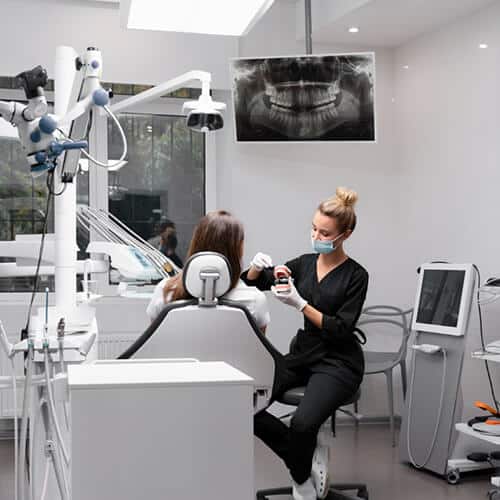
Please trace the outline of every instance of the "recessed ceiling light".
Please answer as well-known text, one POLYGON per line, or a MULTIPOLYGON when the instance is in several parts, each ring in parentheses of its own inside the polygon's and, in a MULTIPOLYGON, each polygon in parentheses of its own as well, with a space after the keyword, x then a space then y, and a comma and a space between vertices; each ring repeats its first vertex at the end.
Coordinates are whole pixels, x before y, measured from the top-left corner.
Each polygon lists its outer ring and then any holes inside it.
POLYGON ((482 44, 479 44, 479 48, 484 49, 488 48, 488 44, 484 43, 480 43, 482 44))
POLYGON ((264 14, 275 0, 247 0, 243 2, 231 0, 219 0, 212 2, 205 0, 184 0, 180 2, 161 0, 121 0, 120 5, 122 22, 127 28, 135 29, 206 34, 236 36, 241 36, 246 34, 264 14))
POLYGON ((403 69, 409 69, 409 65, 403 65, 403 69))
POLYGON ((351 33, 357 33, 359 32, 359 28, 357 27, 351 27, 347 30, 351 33))

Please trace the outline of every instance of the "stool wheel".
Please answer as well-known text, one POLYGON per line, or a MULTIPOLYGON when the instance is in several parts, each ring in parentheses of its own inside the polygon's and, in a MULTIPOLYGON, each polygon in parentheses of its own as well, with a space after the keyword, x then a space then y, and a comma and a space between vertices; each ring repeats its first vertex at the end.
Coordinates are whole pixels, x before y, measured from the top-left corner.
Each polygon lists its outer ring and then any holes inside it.
POLYGON ((458 484, 460 481, 460 472, 458 469, 454 468, 453 469, 449 469, 447 472, 446 477, 448 483, 454 485, 458 484))

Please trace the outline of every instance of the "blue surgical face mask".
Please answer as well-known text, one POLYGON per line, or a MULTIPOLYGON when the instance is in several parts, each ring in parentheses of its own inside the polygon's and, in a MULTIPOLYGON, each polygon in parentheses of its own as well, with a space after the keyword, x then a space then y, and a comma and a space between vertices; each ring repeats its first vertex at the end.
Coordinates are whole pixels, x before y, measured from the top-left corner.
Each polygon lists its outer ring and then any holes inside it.
POLYGON ((318 240, 311 238, 312 247, 314 252, 321 254, 327 254, 335 251, 337 247, 334 243, 337 240, 344 234, 342 233, 332 240, 318 240))

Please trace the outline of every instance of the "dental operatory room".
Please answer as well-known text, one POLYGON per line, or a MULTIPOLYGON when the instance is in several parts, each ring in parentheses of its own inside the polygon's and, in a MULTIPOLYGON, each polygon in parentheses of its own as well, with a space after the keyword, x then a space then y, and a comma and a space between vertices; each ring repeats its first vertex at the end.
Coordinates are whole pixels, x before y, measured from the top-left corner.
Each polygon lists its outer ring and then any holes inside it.
POLYGON ((500 142, 500 0, 0 0, 0 500, 500 500, 500 142))

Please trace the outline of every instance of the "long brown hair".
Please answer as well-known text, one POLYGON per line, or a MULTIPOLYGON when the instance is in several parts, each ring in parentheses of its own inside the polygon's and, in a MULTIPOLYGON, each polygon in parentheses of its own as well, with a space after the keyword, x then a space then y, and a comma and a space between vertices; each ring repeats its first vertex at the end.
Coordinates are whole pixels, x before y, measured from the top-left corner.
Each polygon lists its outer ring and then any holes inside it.
MULTIPOLYGON (((187 259, 197 252, 210 251, 217 252, 223 255, 228 259, 231 269, 231 284, 230 289, 234 288, 238 282, 241 272, 241 266, 242 246, 244 239, 244 232, 242 224, 228 212, 223 210, 218 210, 209 213, 203 217, 201 219, 195 228, 187 254, 187 259)), ((190 297, 183 285, 183 274, 182 272, 167 281, 163 291, 165 301, 185 299, 190 297)))

